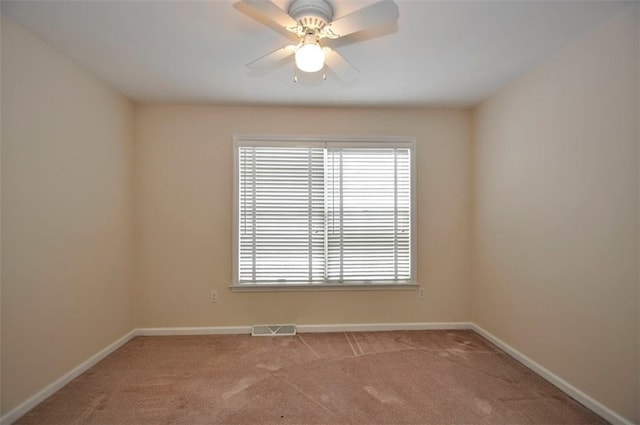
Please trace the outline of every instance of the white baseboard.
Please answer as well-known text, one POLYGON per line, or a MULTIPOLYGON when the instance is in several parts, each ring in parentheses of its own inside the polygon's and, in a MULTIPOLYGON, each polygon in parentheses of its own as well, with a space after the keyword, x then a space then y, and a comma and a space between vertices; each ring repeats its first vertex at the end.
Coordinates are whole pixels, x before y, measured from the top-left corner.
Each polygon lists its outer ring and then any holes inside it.
MULTIPOLYGON (((344 332, 381 331, 404 330, 425 330, 472 329, 472 324, 467 322, 436 322, 434 323, 383 323, 361 324, 334 324, 312 325, 296 325, 296 332, 301 333, 344 332)), ((156 328, 140 328, 136 330, 136 335, 143 336, 170 336, 193 335, 241 334, 251 334, 251 326, 228 326, 224 327, 178 327, 156 328)))
POLYGON ((92 367, 126 343, 136 335, 136 331, 132 330, 71 370, 41 390, 25 401, 8 412, 0 418, 0 425, 10 425, 15 421, 77 377, 92 367))
POLYGON ((314 325, 296 325, 296 329, 298 333, 342 332, 390 331, 403 330, 449 330, 472 329, 472 324, 467 322, 434 322, 432 323, 383 323, 361 324, 336 324, 314 325))
MULTIPOLYGON (((302 333, 411 330, 452 330, 469 329, 473 330, 494 344, 521 363, 544 378, 570 396, 611 423, 626 425, 634 424, 586 394, 476 324, 468 322, 436 322, 434 323, 397 323, 297 325, 297 332, 302 333)), ((81 374, 86 371, 130 340, 136 336, 162 336, 236 334, 251 334, 251 326, 228 326, 224 327, 178 327, 156 328, 136 328, 88 359, 58 379, 0 418, 0 425, 9 425, 81 374)))
MULTIPOLYGON (((169 336, 194 335, 243 334, 251 334, 251 326, 227 326, 223 327, 177 327, 155 328, 139 328, 131 331, 82 363, 4 415, 0 419, 0 425, 9 425, 81 374, 83 373, 136 336, 169 336)), ((437 323, 389 323, 367 324, 338 324, 316 325, 297 325, 297 331, 302 333, 366 331, 417 330, 466 329, 471 329, 473 324, 464 322, 437 323)))
POLYGON ((224 327, 177 327, 155 328, 138 328, 136 331, 136 335, 141 336, 174 336, 197 335, 207 335, 230 334, 251 334, 251 326, 226 326, 224 327))
POLYGON ((476 324, 472 324, 472 329, 528 368, 538 374, 565 393, 612 424, 633 425, 633 422, 628 420, 602 404, 553 373, 486 330, 476 324))

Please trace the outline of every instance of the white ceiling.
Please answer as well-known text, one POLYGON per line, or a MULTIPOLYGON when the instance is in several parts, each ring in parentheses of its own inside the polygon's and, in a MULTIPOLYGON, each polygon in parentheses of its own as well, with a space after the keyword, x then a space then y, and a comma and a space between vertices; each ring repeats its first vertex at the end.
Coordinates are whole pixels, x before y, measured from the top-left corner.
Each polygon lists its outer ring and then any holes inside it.
MULTIPOLYGON (((336 49, 360 70, 360 74, 341 79, 329 71, 326 82, 317 74, 306 75, 299 83, 293 83, 293 60, 285 61, 267 72, 249 71, 244 64, 291 42, 284 34, 260 22, 235 0, 188 1, 3 1, 0 6, 3 13, 137 102, 215 103, 221 104, 363 106, 471 107, 571 41, 576 39, 626 5, 621 1, 438 1, 396 0, 400 13, 399 22, 336 40, 336 49)), ((367 0, 352 1, 330 0, 337 18, 374 2, 367 0)), ((282 9, 287 9, 290 0, 274 0, 282 9)))

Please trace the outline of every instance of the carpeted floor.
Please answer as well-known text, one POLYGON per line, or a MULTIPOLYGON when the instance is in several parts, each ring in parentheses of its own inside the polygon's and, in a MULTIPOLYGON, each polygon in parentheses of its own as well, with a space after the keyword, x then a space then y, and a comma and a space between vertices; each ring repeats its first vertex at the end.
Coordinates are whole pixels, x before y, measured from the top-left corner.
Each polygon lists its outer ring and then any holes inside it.
POLYGON ((20 419, 16 424, 108 424, 112 425, 137 424, 360 424, 601 424, 605 421, 514 360, 472 331, 396 331, 382 332, 302 334, 292 337, 253 337, 246 335, 164 337, 137 337, 65 387, 20 419))

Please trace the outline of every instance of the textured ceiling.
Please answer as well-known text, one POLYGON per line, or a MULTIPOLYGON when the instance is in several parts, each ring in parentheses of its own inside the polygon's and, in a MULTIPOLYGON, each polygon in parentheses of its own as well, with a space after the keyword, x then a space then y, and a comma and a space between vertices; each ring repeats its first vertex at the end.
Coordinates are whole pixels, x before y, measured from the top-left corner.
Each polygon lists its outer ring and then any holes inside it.
MULTIPOLYGON (((259 20, 238 1, 1 1, 3 13, 135 101, 259 105, 385 106, 420 107, 471 107, 627 5, 623 2, 543 1, 438 1, 396 0, 401 14, 398 22, 335 40, 334 47, 361 72, 338 76, 330 71, 325 82, 318 74, 302 75, 298 83, 293 82, 293 59, 289 58, 264 71, 252 71, 244 67, 246 63, 291 42, 283 32, 259 20)), ((333 1, 334 16, 339 17, 368 5, 374 1, 333 1)), ((274 0, 281 8, 287 9, 290 1, 274 0)))

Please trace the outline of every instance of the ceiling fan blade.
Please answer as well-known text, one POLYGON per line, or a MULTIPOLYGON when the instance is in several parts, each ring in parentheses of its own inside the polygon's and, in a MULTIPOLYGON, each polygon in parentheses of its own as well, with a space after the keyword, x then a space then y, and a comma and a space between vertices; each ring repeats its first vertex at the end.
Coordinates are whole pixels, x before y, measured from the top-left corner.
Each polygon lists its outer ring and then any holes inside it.
POLYGON ((257 70, 258 69, 264 69, 272 66, 282 60, 295 53, 296 47, 295 45, 287 45, 273 51, 257 59, 246 64, 248 68, 257 70))
POLYGON ((335 38, 340 37, 376 26, 391 21, 397 20, 399 16, 398 6, 391 0, 382 0, 338 19, 332 22, 322 30, 323 34, 329 38, 335 38))
POLYGON ((267 0, 242 0, 243 3, 258 12, 264 15, 284 28, 290 30, 298 26, 298 22, 294 19, 285 11, 272 2, 267 0))
POLYGON ((346 82, 351 82, 358 78, 360 71, 352 64, 336 51, 333 49, 328 47, 324 47, 326 65, 334 71, 340 79, 346 82))

